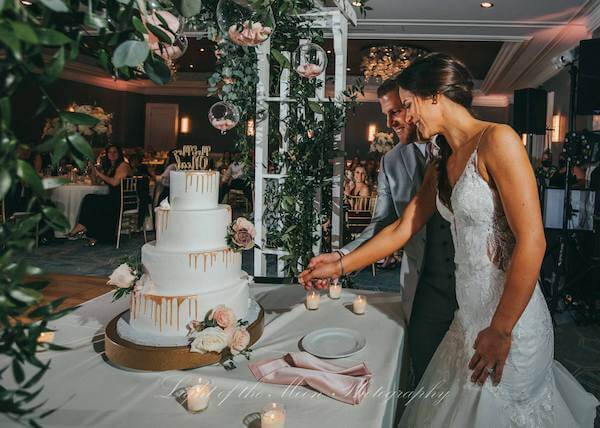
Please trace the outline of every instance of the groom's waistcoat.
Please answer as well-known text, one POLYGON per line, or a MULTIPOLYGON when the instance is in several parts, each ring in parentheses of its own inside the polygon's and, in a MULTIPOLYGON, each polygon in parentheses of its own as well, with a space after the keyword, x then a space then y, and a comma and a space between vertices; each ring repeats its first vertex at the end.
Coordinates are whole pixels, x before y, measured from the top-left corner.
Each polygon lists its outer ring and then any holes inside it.
MULTIPOLYGON (((449 225, 436 211, 425 227, 405 245, 402 262, 400 283, 404 310, 407 322, 409 320, 416 289, 421 277, 426 281, 422 281, 425 287, 431 285, 430 279, 436 278, 435 286, 443 290, 451 289, 454 294, 454 250, 449 225)), ((425 168, 425 158, 415 143, 404 145, 397 145, 381 159, 380 170, 378 178, 378 198, 371 222, 359 237, 345 246, 342 250, 347 253, 358 247, 401 216, 405 208, 421 186, 425 168)))

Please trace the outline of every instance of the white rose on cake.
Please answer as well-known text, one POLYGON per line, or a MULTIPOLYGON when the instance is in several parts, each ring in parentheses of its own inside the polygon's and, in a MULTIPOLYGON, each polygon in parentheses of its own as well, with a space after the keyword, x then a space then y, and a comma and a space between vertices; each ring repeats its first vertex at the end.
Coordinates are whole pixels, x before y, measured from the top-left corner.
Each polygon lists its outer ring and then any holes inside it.
POLYGON ((209 316, 209 320, 214 320, 220 328, 226 329, 236 324, 236 317, 234 313, 231 309, 224 305, 219 305, 213 310, 209 316))
POLYGON ((195 338, 190 345, 191 352, 205 353, 210 352, 216 352, 218 353, 228 346, 228 336, 221 328, 215 327, 209 327, 196 334, 195 338))
POLYGON ((112 285, 121 288, 127 288, 131 287, 136 280, 136 277, 127 263, 123 263, 115 269, 109 277, 108 285, 112 285))

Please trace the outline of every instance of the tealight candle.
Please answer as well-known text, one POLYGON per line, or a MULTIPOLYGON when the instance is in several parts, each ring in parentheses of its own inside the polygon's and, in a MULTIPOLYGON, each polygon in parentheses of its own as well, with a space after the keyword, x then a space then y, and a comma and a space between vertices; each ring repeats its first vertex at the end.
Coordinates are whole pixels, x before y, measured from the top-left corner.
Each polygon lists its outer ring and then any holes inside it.
POLYGON ((208 407, 211 393, 210 382, 200 379, 200 383, 188 387, 186 397, 187 408, 189 412, 195 413, 200 412, 204 410, 208 407))
POLYGON ((334 282, 334 283, 329 286, 329 297, 332 299, 339 299, 341 296, 342 289, 341 285, 337 283, 337 281, 334 282))
POLYGON ((315 310, 319 308, 320 300, 320 294, 315 291, 309 291, 307 294, 306 301, 306 305, 307 309, 311 310, 315 310))
POLYGON ((271 403, 265 407, 261 413, 261 428, 285 428, 285 407, 281 404, 275 403, 271 403))
POLYGON ((365 313, 366 305, 366 297, 365 297, 361 295, 357 295, 353 302, 353 309, 354 313, 359 314, 363 314, 365 313))

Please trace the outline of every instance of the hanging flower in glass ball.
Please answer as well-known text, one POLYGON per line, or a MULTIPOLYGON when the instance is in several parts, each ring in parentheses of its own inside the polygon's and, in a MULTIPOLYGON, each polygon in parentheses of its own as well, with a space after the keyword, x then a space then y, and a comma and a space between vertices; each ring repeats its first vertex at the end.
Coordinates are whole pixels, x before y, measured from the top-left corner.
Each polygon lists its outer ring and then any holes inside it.
POLYGON ((145 17, 144 21, 148 29, 148 34, 145 34, 144 37, 150 48, 154 53, 166 60, 173 61, 183 56, 188 47, 188 42, 187 38, 183 33, 183 24, 179 18, 167 11, 161 10, 153 10, 151 15, 145 17), (159 39, 153 32, 149 24, 158 29, 154 31, 160 31, 169 41, 159 39), (160 18, 167 24, 166 28, 160 18))
POLYGON ((214 104, 210 109, 208 114, 209 120, 212 126, 220 131, 224 134, 238 124, 239 120, 239 112, 236 106, 228 102, 222 101, 214 104))
POLYGON ((310 79, 317 77, 327 68, 327 56, 325 50, 320 46, 313 43, 308 43, 299 46, 293 53, 292 58, 292 64, 297 73, 301 76, 310 79))
POLYGON ((219 0, 217 7, 217 20, 220 30, 227 35, 230 41, 241 46, 256 46, 268 39, 274 30, 275 26, 275 20, 270 6, 263 10, 255 10, 250 4, 250 0, 219 0))

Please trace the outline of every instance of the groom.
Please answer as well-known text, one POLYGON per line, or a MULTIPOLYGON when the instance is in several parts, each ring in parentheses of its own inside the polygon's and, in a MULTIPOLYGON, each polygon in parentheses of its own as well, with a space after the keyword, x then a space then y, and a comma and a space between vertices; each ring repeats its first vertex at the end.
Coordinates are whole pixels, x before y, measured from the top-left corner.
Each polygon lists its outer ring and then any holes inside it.
MULTIPOLYGON (((413 237, 405 247, 401 266, 400 281, 404 311, 408 325, 408 343, 414 376, 414 387, 418 384, 431 358, 449 327, 458 306, 455 298, 454 263, 454 251, 449 224, 436 212, 423 230, 413 237)), ((419 188, 423 179, 427 159, 426 144, 416 144, 416 131, 414 125, 405 122, 406 112, 402 105, 397 81, 393 77, 383 82, 377 93, 382 112, 387 118, 387 126, 394 130, 400 142, 381 159, 377 193, 378 198, 371 222, 358 238, 349 243, 337 252, 316 256, 310 263, 334 261, 357 248, 401 216, 405 208, 419 188)))

